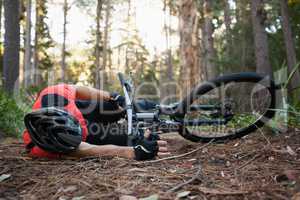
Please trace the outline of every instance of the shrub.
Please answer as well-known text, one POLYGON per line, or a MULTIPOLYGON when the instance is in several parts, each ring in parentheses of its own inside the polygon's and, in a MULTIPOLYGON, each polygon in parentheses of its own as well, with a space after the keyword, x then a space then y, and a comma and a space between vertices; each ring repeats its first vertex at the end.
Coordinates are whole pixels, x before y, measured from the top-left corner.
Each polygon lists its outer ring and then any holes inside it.
POLYGON ((24 118, 24 111, 21 109, 19 107, 14 99, 8 95, 2 90, 0 90, 0 129, 6 136, 10 136, 19 137, 24 129, 23 116, 24 118))

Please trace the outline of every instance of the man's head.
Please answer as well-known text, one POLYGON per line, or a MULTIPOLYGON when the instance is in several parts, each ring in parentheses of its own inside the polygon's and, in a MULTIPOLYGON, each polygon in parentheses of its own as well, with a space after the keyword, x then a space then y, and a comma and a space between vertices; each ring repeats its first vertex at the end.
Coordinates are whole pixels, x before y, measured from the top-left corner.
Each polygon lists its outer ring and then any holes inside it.
POLYGON ((80 144, 82 140, 82 132, 81 127, 77 119, 67 112, 61 109, 58 109, 54 107, 47 107, 32 112, 26 115, 24 119, 25 125, 29 133, 33 143, 42 149, 50 152, 57 153, 69 153, 75 151, 80 144))

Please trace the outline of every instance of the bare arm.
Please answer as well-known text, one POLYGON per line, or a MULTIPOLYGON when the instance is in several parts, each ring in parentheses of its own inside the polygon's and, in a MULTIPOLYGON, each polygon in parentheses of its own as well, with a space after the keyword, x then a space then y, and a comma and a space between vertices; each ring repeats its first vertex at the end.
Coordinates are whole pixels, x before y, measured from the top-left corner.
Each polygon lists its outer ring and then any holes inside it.
POLYGON ((76 89, 76 97, 77 99, 86 100, 102 100, 109 101, 111 99, 110 94, 109 92, 104 91, 100 90, 90 87, 84 86, 80 86, 74 85, 74 86, 76 89))
POLYGON ((126 158, 130 159, 134 159, 135 158, 134 149, 131 147, 127 147, 112 145, 92 145, 85 142, 82 142, 79 147, 77 151, 71 154, 70 156, 75 157, 79 157, 79 158, 83 157, 96 156, 117 156, 126 158))

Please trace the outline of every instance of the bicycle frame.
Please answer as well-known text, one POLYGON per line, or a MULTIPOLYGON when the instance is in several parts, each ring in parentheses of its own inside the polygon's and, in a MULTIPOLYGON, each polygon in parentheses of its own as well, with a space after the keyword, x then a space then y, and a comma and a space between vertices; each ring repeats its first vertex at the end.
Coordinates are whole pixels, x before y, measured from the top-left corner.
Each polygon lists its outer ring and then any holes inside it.
MULTIPOLYGON (((128 135, 133 135, 138 134, 138 129, 143 128, 147 128, 151 127, 153 131, 154 130, 165 132, 175 132, 180 130, 184 126, 197 125, 195 126, 208 125, 220 125, 228 123, 233 116, 232 114, 228 114, 228 116, 224 116, 223 115, 224 119, 216 119, 208 120, 204 119, 190 120, 183 120, 183 118, 178 117, 178 111, 177 109, 182 102, 172 105, 157 105, 157 110, 150 112, 136 112, 134 109, 132 95, 133 97, 133 85, 131 80, 125 80, 123 73, 118 73, 118 75, 124 94, 126 104, 126 108, 128 128, 128 135), (170 120, 161 119, 159 115, 166 115, 170 117, 170 120)), ((193 105, 188 108, 192 111, 198 111, 200 110, 205 111, 212 111, 221 112, 222 107, 218 105, 193 105)))

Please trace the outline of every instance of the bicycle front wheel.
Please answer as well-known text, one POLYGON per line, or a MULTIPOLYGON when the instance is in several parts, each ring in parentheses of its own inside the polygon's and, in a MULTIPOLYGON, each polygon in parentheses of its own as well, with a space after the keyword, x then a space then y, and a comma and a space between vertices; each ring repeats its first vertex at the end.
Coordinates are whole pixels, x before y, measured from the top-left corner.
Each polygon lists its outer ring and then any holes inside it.
POLYGON ((180 103, 178 107, 176 120, 181 121, 183 125, 179 132, 184 138, 194 142, 208 142, 213 139, 216 141, 240 138, 250 133, 263 126, 267 121, 273 117, 275 113, 274 109, 275 105, 275 84, 270 78, 259 75, 255 73, 240 73, 222 76, 199 85, 180 103))

